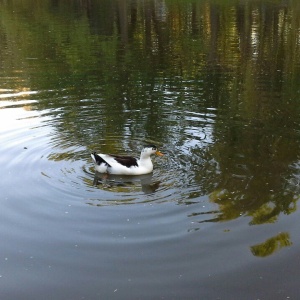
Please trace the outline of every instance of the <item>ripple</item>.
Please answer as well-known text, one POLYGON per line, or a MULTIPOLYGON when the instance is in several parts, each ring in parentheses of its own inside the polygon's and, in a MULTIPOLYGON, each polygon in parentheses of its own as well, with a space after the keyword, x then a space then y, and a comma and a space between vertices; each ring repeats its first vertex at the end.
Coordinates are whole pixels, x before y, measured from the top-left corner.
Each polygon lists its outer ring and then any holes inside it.
POLYGON ((191 199, 199 196, 200 190, 199 186, 193 181, 194 179, 190 164, 186 154, 182 153, 175 149, 167 148, 163 148, 165 156, 161 158, 154 158, 154 170, 153 174, 142 176, 131 177, 127 176, 120 176, 118 177, 110 175, 105 184, 99 175, 94 175, 94 171, 93 166, 89 165, 89 167, 84 169, 86 175, 84 179, 86 184, 91 186, 95 189, 101 190, 105 192, 105 196, 103 201, 103 194, 96 196, 90 198, 89 204, 94 205, 131 204, 154 202, 156 203, 169 202, 184 202, 186 199, 190 203, 191 199))
MULTIPOLYGON (((72 199, 73 202, 85 203, 89 205, 102 206, 172 202, 189 204, 199 201, 202 194, 202 187, 195 178, 204 161, 204 149, 209 142, 210 125, 204 126, 206 115, 213 119, 213 111, 207 113, 187 113, 185 117, 185 128, 180 133, 181 139, 171 136, 167 139, 155 138, 151 136, 133 135, 130 127, 119 135, 95 133, 91 127, 91 121, 85 122, 88 115, 86 111, 100 102, 87 99, 80 100, 84 105, 81 116, 84 127, 77 128, 76 119, 68 119, 66 124, 65 109, 50 108, 43 110, 25 110, 26 105, 34 104, 41 105, 30 99, 25 101, 13 102, 1 102, 5 108, 2 112, 3 116, 7 115, 11 122, 10 128, 3 130, 2 137, 6 142, 0 152, 3 157, 9 159, 5 171, 14 173, 21 169, 25 181, 39 186, 38 191, 49 190, 49 194, 43 196, 45 201, 57 202, 65 198, 72 199), (95 170, 90 155, 93 151, 108 153, 114 153, 139 157, 140 151, 145 144, 156 144, 165 155, 161 157, 153 157, 154 173, 144 176, 111 176, 105 181, 95 170)), ((172 115, 173 117, 180 116, 179 112, 172 115)))
POLYGON ((3 98, 13 98, 18 97, 22 96, 21 97, 29 95, 35 94, 38 92, 34 91, 21 91, 17 92, 11 93, 6 93, 0 94, 0 99, 3 98))

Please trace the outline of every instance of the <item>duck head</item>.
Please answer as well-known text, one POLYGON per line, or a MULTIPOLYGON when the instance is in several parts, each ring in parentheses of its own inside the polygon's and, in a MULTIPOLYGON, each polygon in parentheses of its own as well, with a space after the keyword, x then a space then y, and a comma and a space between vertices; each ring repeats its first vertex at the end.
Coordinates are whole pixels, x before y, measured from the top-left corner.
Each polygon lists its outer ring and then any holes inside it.
POLYGON ((148 145, 144 146, 144 147, 142 151, 141 156, 145 157, 149 157, 150 155, 155 154, 159 156, 163 156, 163 153, 160 152, 155 145, 148 145))

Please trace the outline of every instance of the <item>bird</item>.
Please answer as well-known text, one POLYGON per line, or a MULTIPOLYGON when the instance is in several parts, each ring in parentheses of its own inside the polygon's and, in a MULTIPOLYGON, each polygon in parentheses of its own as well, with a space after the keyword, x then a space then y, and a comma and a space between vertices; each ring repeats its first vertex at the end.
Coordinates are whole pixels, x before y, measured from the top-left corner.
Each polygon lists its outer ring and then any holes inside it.
POLYGON ((95 170, 101 173, 120 175, 139 175, 148 174, 153 171, 153 165, 150 157, 153 153, 159 156, 165 155, 159 151, 155 145, 147 145, 142 149, 141 154, 139 159, 134 157, 128 156, 124 156, 108 154, 105 154, 93 152, 91 156, 95 166, 95 170))

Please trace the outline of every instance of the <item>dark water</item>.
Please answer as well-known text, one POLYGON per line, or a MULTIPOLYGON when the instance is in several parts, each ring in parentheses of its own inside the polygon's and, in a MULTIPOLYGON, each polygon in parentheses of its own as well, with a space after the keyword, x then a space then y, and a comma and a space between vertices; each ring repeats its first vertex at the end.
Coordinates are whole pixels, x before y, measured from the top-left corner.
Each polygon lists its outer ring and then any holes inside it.
POLYGON ((0 299, 297 299, 299 288, 299 212, 297 208, 300 193, 300 37, 300 2, 289 1, 34 1, 0 1, 0 165, 1 169, 0 226, 0 299), (154 159, 154 174, 134 177, 110 176, 107 185, 102 184, 102 177, 95 172, 90 156, 91 151, 138 155, 143 144, 155 143, 166 156, 154 159))

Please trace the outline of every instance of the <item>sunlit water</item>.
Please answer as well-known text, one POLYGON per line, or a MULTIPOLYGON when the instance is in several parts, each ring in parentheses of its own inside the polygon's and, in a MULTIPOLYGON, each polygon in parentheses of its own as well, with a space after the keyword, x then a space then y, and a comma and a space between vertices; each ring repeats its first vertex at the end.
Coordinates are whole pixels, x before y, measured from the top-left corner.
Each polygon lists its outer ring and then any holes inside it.
MULTIPOLYGON (((26 8, 14 3, 14 13, 2 2, 4 23, 0 27, 4 45, 0 53, 5 58, 0 70, 0 162, 1 166, 0 255, 0 299, 296 299, 298 292, 299 213, 297 206, 299 195, 299 137, 298 90, 296 76, 299 65, 275 61, 276 68, 271 70, 272 63, 264 56, 266 52, 260 30, 259 16, 264 10, 260 7, 225 5, 221 8, 208 1, 198 6, 162 2, 153 6, 130 6, 131 26, 127 38, 121 12, 124 6, 115 3, 117 10, 106 3, 106 8, 123 26, 119 33, 114 33, 115 23, 93 23, 102 12, 78 5, 67 17, 68 7, 53 5, 51 12, 42 5, 41 11, 48 15, 50 24, 46 34, 28 17, 26 8), (164 153, 164 157, 153 157, 154 170, 152 174, 140 176, 110 176, 106 179, 95 171, 90 155, 92 151, 139 156, 142 146, 149 143, 154 144, 164 153), (147 10, 156 16, 151 35, 140 39, 143 26, 149 22, 147 10), (25 29, 28 44, 20 42, 20 48, 12 46, 19 42, 13 36, 20 36, 15 24, 25 29), (225 38, 219 33, 217 19, 221 14, 224 18, 225 38), (242 30, 249 34, 250 40, 238 39, 242 30), (253 22, 249 29, 243 19, 253 22), (15 14, 20 17, 21 23, 16 22, 15 14), (247 10, 253 12, 247 20, 247 10), (134 24, 134 12, 139 16, 134 24), (85 12, 90 18, 87 26, 85 12), (207 46, 214 50, 206 53, 207 46), (177 11, 185 11, 181 17, 177 11)), ((278 28, 290 28, 284 21, 284 7, 268 4, 278 15, 278 28)), ((274 40, 266 26, 268 43, 274 40)), ((286 41, 277 41, 281 47, 288 47, 286 41)), ((42 12, 39 20, 47 20, 42 12)), ((287 10, 291 15, 296 6, 287 10)), ((299 49, 292 53, 297 58, 299 49)))

